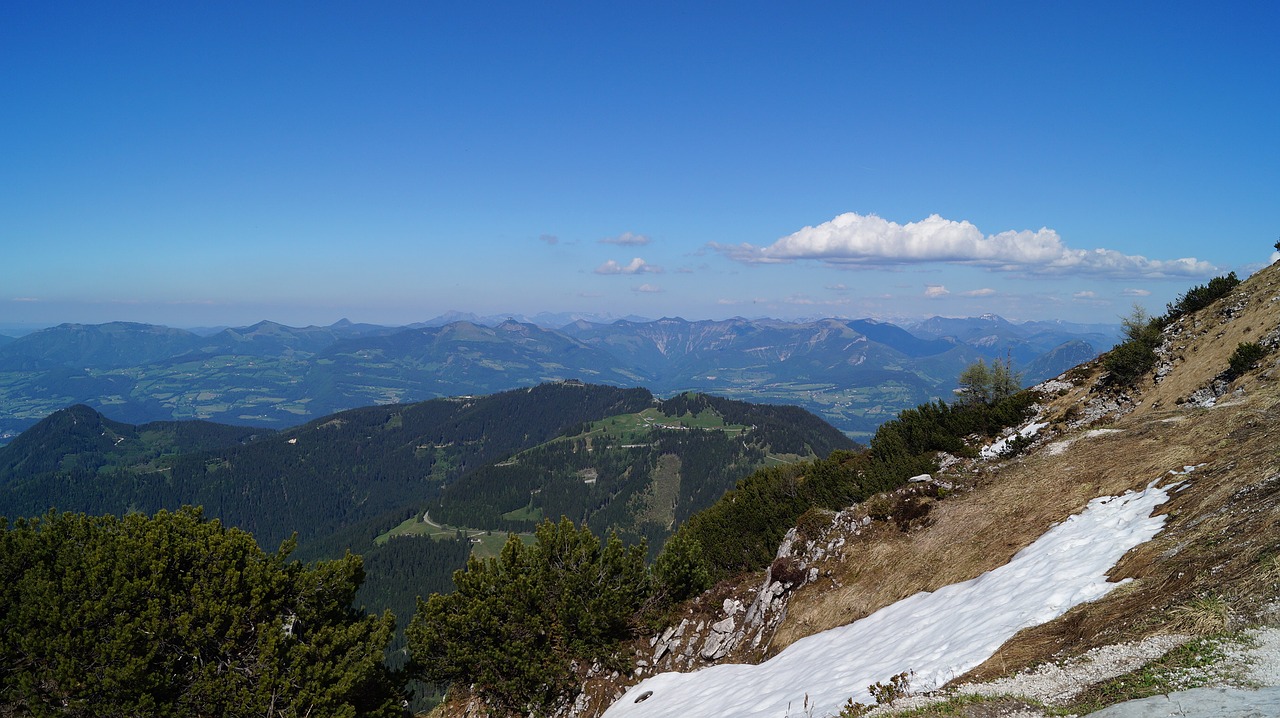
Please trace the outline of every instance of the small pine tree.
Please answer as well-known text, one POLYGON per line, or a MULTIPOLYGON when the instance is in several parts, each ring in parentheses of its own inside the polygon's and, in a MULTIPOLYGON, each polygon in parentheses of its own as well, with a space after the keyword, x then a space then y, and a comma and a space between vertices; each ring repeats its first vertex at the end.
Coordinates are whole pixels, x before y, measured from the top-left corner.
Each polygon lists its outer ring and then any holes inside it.
POLYGON ((984 360, 980 359, 969 366, 960 374, 958 381, 959 387, 959 393, 964 403, 977 404, 989 403, 993 397, 993 375, 984 360))
POLYGON ((1266 349, 1261 344, 1244 342, 1238 345, 1229 360, 1229 366, 1226 375, 1229 380, 1234 380, 1254 367, 1266 354, 1266 349))
POLYGON ((1018 392, 1021 388, 1021 373, 1013 371, 1011 357, 1002 362, 998 360, 994 361, 991 371, 991 403, 998 402, 1018 392))
POLYGON ((686 532, 677 531, 667 542, 653 564, 652 571, 656 586, 665 601, 675 603, 699 594, 711 585, 711 578, 703 558, 701 544, 686 532))
POLYGON ((384 666, 384 652, 395 628, 394 615, 370 616, 351 607, 364 573, 357 555, 306 566, 287 558, 294 545, 289 540, 274 554, 265 553, 250 534, 204 518, 200 510, 188 507, 150 517, 135 513, 120 517, 50 512, 36 519, 0 520, 0 618, 0 715, 130 716, 303 715, 400 716, 399 680, 384 666))
POLYGON ((1160 319, 1154 319, 1140 306, 1135 304, 1130 315, 1122 319, 1126 341, 1112 349, 1103 360, 1103 366, 1109 373, 1108 381, 1113 384, 1128 386, 1135 384, 1139 378, 1155 366, 1157 359, 1155 350, 1161 341, 1162 324, 1160 319))
POLYGON ((511 534, 498 558, 470 560, 466 568, 454 573, 456 592, 418 600, 417 611, 405 631, 416 676, 430 682, 455 682, 472 687, 496 715, 546 715, 576 690, 574 664, 598 663, 620 669, 626 666, 617 646, 632 634, 630 622, 651 591, 644 565, 645 546, 624 547, 615 535, 602 542, 585 527, 578 529, 566 518, 557 523, 547 521, 537 526, 534 545, 528 546, 511 534))

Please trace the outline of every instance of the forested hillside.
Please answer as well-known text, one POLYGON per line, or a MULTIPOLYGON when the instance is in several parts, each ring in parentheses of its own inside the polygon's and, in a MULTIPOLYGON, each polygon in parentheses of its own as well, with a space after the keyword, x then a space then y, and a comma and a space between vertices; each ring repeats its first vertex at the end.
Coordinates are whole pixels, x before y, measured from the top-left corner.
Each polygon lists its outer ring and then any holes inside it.
POLYGON ((276 545, 296 532, 303 544, 367 520, 425 502, 445 484, 473 468, 517 450, 548 441, 570 427, 616 414, 642 410, 654 401, 643 389, 554 384, 471 399, 442 400, 349 410, 282 433, 197 423, 180 431, 168 425, 134 427, 113 422, 82 406, 56 413, 0 451, 0 516, 38 515, 51 506, 95 514, 174 509, 186 504, 203 506, 209 515, 253 533, 264 546, 276 545), (165 426, 183 440, 166 439, 165 426))
POLYGON ((673 529, 694 513, 708 507, 739 480, 761 466, 788 464, 827 456, 834 451, 854 448, 854 443, 826 423, 798 407, 751 404, 698 394, 685 394, 657 402, 644 412, 584 424, 580 429, 501 461, 476 468, 445 488, 431 510, 434 518, 451 524, 504 531, 529 532, 541 519, 565 516, 600 533, 616 531, 629 541, 648 540, 652 552, 659 550, 673 529))

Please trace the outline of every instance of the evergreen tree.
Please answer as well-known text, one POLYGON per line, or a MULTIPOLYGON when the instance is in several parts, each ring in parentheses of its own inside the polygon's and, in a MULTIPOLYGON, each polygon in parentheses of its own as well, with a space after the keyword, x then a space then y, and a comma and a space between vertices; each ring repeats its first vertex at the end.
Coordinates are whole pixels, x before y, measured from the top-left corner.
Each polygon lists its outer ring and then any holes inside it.
POLYGON ((687 532, 677 532, 667 541, 652 567, 656 588, 665 602, 675 603, 697 595, 711 586, 712 581, 703 556, 701 544, 687 532))
POLYGON ((287 560, 291 541, 274 554, 263 553, 250 534, 203 519, 199 509, 185 508, 176 512, 118 517, 51 512, 38 519, 16 521, 11 528, 0 518, 0 637, 0 703, 13 715, 72 716, 396 716, 401 699, 394 678, 383 665, 383 652, 394 628, 393 615, 369 616, 350 609, 363 573, 360 558, 353 556, 308 567, 287 560))
POLYGON ((642 545, 625 548, 615 535, 602 544, 587 528, 577 529, 568 519, 539 524, 532 547, 511 534, 499 557, 485 560, 471 558, 466 569, 455 573, 456 592, 432 595, 422 602, 406 631, 416 676, 431 683, 453 682, 471 686, 498 715, 548 714, 570 697, 575 684, 572 662, 623 667, 624 659, 617 651, 619 643, 631 634, 629 622, 649 593, 642 545))
POLYGON ((997 359, 993 363, 990 375, 991 387, 990 402, 998 402, 1009 397, 1021 390, 1021 373, 1013 371, 1011 357, 1002 362, 997 359))
POLYGON ((963 370, 958 379, 959 393, 963 401, 967 403, 989 403, 992 399, 993 375, 983 359, 978 360, 963 370))

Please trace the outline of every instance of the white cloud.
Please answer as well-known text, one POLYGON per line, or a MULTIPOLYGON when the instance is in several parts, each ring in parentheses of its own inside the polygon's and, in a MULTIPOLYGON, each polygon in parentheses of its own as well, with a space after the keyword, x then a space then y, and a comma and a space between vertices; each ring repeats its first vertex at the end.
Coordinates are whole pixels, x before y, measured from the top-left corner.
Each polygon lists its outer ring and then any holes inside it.
POLYGON ((950 294, 950 291, 943 285, 929 284, 931 285, 926 285, 924 295, 929 298, 938 298, 946 296, 950 294))
POLYGON ((995 289, 989 288, 982 288, 966 291, 961 293, 961 296, 968 297, 986 297, 995 295, 997 293, 995 289))
POLYGON ((1151 291, 1145 289, 1135 288, 1127 288, 1121 291, 1121 296, 1132 297, 1145 297, 1151 295, 1151 291))
POLYGON ((39 302, 41 299, 34 297, 15 297, 10 300, 16 302, 30 303, 35 302, 39 302))
POLYGON ((850 300, 842 298, 840 299, 820 300, 801 294, 794 294, 782 300, 783 303, 792 305, 807 306, 845 306, 849 304, 850 300))
POLYGON ((647 245, 651 242, 651 238, 646 235, 625 232, 615 237, 610 237, 599 240, 599 243, 623 246, 642 246, 647 245))
POLYGON ((825 289, 837 292, 844 292, 849 290, 848 286, 842 283, 837 284, 824 286, 825 289))
POLYGON ((998 271, 1014 271, 1035 274, 1085 274, 1154 277, 1183 276, 1192 277, 1207 276, 1217 270, 1212 264, 1195 258, 1156 260, 1106 249, 1079 250, 1067 247, 1053 229, 1006 231, 986 236, 971 222, 949 220, 934 214, 920 221, 901 225, 872 214, 845 213, 817 226, 808 226, 767 246, 709 244, 711 248, 732 259, 750 263, 781 263, 807 259, 853 267, 932 263, 951 263, 981 266, 998 271))
POLYGON ((1074 299, 1092 299, 1097 297, 1096 293, 1094 291, 1086 290, 1076 292, 1072 295, 1074 299))
POLYGON ((633 291, 640 293, 660 293, 664 291, 661 288, 651 284, 646 283, 633 288, 633 291))
POLYGON ((631 260, 628 264, 622 265, 613 260, 609 260, 595 269, 594 273, 607 275, 614 274, 625 274, 662 273, 662 268, 657 266, 646 263, 642 258, 636 257, 631 260))

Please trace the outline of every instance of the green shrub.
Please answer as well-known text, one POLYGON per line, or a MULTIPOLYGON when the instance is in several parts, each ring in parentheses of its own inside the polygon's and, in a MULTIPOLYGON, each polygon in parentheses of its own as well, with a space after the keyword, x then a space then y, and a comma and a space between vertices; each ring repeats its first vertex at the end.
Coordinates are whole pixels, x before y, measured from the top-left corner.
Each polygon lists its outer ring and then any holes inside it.
POLYGON ((400 716, 398 682, 382 661, 396 622, 390 612, 371 617, 350 608, 364 572, 357 555, 307 566, 287 559, 292 541, 273 554, 264 553, 250 534, 204 519, 199 509, 186 508, 149 517, 137 513, 119 517, 51 512, 38 519, 16 521, 11 528, 0 518, 0 707, 1 715, 131 716, 300 715, 400 716))
POLYGON ((431 683, 455 682, 472 686, 496 715, 548 715, 577 688, 573 665, 598 663, 621 670, 627 663, 617 650, 621 642, 631 636, 631 623, 652 591, 644 566, 645 546, 624 547, 615 535, 602 544, 587 528, 578 529, 566 518, 557 523, 545 522, 537 528, 534 545, 528 547, 515 535, 510 536, 499 557, 485 560, 471 559, 466 568, 455 573, 456 592, 418 600, 417 612, 406 630, 414 676, 431 683))
POLYGON ((1267 350, 1258 343, 1242 342, 1236 348, 1229 360, 1229 367, 1227 371, 1227 380, 1232 380, 1242 375, 1254 367, 1254 365, 1266 355, 1267 350))
POLYGON ((1161 342, 1161 331, 1164 324, 1163 320, 1150 318, 1141 307, 1135 305, 1131 314, 1122 320, 1126 340, 1112 349, 1103 359, 1103 366, 1108 373, 1107 382, 1114 385, 1131 386, 1154 367, 1158 360, 1155 350, 1161 342))
POLYGON ((1167 305, 1166 322, 1170 322, 1180 317, 1206 307, 1214 301, 1224 296, 1241 283, 1233 271, 1227 275, 1213 278, 1205 285, 1197 285, 1182 295, 1174 302, 1167 305))
POLYGON ((835 515, 835 511, 814 506, 808 509, 797 519, 796 525, 798 537, 805 541, 814 541, 820 538, 831 524, 835 515))
POLYGON ((685 533, 676 533, 666 543, 651 567, 655 588, 662 602, 667 604, 679 602, 697 595, 711 586, 712 582, 706 564, 701 546, 697 539, 685 533))

